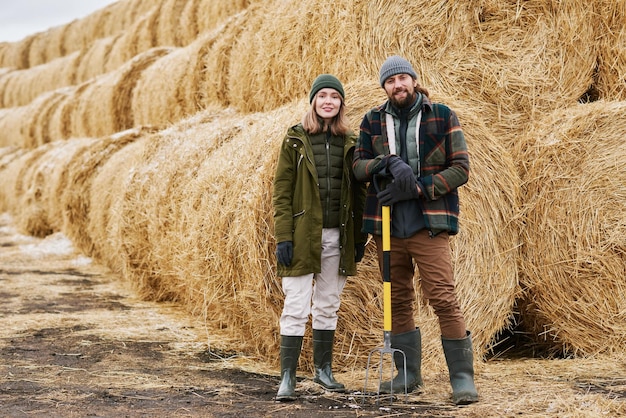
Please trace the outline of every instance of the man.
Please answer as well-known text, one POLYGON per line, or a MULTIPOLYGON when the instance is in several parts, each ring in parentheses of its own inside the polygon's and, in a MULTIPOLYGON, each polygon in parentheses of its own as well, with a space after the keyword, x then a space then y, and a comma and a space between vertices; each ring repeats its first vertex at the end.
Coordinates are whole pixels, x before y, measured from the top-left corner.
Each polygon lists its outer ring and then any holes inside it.
MULTIPOLYGON (((442 342, 453 392, 453 401, 457 404, 469 404, 479 400, 474 381, 472 341, 456 296, 448 235, 458 233, 459 202, 457 188, 469 180, 469 159, 466 143, 456 114, 446 106, 430 102, 428 90, 419 85, 416 72, 407 60, 399 56, 390 56, 380 68, 380 83, 389 98, 386 102, 370 110, 363 118, 353 160, 353 167, 357 180, 364 182, 370 182, 363 219, 363 231, 373 235, 378 249, 379 266, 382 266, 381 209, 383 205, 392 207, 391 230, 390 272, 392 285, 392 347, 403 351, 406 356, 406 382, 410 392, 423 385, 421 374, 421 334, 414 322, 414 266, 417 265, 424 297, 433 308, 439 320, 442 342)), ((404 356, 395 355, 394 360, 398 373, 392 382, 383 382, 380 387, 381 393, 389 393, 394 389, 400 392, 405 385, 404 356)))

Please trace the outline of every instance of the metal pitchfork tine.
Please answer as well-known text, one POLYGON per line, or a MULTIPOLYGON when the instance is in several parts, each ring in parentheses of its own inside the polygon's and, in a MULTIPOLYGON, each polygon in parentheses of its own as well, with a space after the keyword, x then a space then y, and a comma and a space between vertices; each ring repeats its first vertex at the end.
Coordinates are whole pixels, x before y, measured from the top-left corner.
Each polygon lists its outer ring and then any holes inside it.
MULTIPOLYGON (((370 351, 367 363, 362 405, 364 404, 367 391, 368 378, 372 354, 378 352, 380 356, 378 371, 379 379, 377 393, 376 404, 379 405, 380 401, 380 386, 382 381, 383 371, 383 360, 385 354, 391 354, 391 365, 390 404, 393 404, 393 393, 394 356, 396 353, 404 357, 404 388, 405 400, 408 400, 408 392, 406 362, 406 355, 402 350, 391 347, 391 342, 390 342, 392 326, 391 311, 391 291, 390 268, 390 206, 382 206, 382 220, 383 274, 383 300, 384 330, 383 334, 384 340, 384 346, 370 351)), ((378 189, 377 184, 375 184, 377 190, 378 189)))

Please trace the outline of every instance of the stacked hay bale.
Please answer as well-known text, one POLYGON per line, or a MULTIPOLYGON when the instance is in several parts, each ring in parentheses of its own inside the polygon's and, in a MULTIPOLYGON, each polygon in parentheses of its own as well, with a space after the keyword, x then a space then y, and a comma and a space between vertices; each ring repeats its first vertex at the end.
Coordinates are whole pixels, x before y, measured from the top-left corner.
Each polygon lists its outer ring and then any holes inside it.
POLYGON ((29 36, 20 41, 2 44, 0 56, 0 67, 12 67, 18 69, 25 69, 42 64, 86 48, 94 41, 101 38, 111 36, 125 29, 136 21, 138 17, 153 7, 152 2, 146 2, 142 0, 120 0, 83 18, 29 36))
POLYGON ((562 355, 590 355, 624 350, 626 339, 626 312, 624 308, 626 289, 626 156, 626 102, 600 102, 556 111, 528 134, 524 156, 525 166, 524 244, 521 256, 521 279, 525 289, 523 317, 526 325, 536 337, 537 344, 552 353, 562 355))
MULTIPOLYGON (((619 156, 621 127, 612 141, 607 120, 623 120, 623 102, 599 102, 584 108, 575 105, 582 98, 623 100, 626 65, 623 4, 605 0, 590 5, 581 0, 564 3, 481 0, 442 3, 416 8, 402 2, 353 2, 349 0, 240 2, 230 11, 226 2, 163 0, 140 13, 125 33, 91 32, 80 39, 101 39, 91 54, 108 73, 0 112, 0 146, 39 146, 33 152, 14 157, 1 169, 7 210, 17 211, 20 196, 42 187, 43 155, 70 169, 50 178, 63 206, 54 210, 32 198, 23 203, 37 209, 46 226, 28 227, 35 233, 58 228, 58 213, 63 213, 63 229, 81 249, 123 274, 147 299, 179 301, 206 320, 208 330, 228 333, 244 351, 274 360, 282 294, 274 268, 271 192, 277 150, 286 129, 306 112, 309 83, 321 72, 332 72, 345 82, 351 119, 355 128, 366 110, 385 99, 377 81, 378 67, 388 55, 400 54, 412 61, 424 85, 459 114, 473 159, 471 181, 461 189, 462 208, 461 231, 452 241, 459 296, 480 357, 490 348, 495 334, 509 324, 516 298, 523 302, 522 319, 537 340, 550 334, 554 350, 586 355, 623 348, 621 300, 604 295, 602 289, 618 296, 623 289, 622 219, 608 208, 619 206, 621 165, 617 160, 601 160, 599 146, 619 156), (78 150, 73 148, 71 161, 58 157, 50 140, 80 136, 100 138, 78 150), (176 123, 159 133, 141 131, 116 139, 107 136, 132 126, 176 123), (175 11, 187 20, 202 16, 186 29, 176 28, 165 11, 175 11), (590 155, 579 155, 571 146, 577 141, 590 155), (571 187, 590 196, 574 201, 571 187), (609 166, 611 176, 600 177, 598 166, 609 166), (578 169, 586 169, 593 177, 573 177, 578 169), (617 199, 601 189, 608 183, 616 191, 617 199), (605 318, 595 329, 588 316, 605 318), (163 41, 180 47, 152 48, 163 41), (518 274, 522 275, 525 293, 520 295, 518 274), (222 25, 192 40, 194 36, 218 24, 222 25), (574 224, 565 224, 566 216, 576 215, 574 224), (613 337, 597 337, 611 331, 613 337)), ((382 306, 378 268, 371 245, 356 277, 346 287, 339 324, 337 365, 360 368, 370 349, 380 344, 382 306)), ((417 321, 424 331, 424 367, 443 366, 437 324, 431 309, 418 297, 417 321)), ((1 62, 29 63, 35 41, 31 38, 13 48, 0 47, 1 62)), ((78 73, 93 74, 83 61, 78 73)))

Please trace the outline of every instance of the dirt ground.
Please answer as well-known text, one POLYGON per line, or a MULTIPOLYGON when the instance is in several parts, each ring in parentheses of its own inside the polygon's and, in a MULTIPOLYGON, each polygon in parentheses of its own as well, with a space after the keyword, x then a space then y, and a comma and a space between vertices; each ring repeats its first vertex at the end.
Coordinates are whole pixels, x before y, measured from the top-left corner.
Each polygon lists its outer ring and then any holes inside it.
POLYGON ((327 393, 312 382, 310 374, 299 373, 298 400, 287 403, 274 402, 274 397, 279 381, 276 370, 265 369, 253 359, 208 345, 211 338, 200 323, 196 323, 177 306, 140 301, 122 279, 77 253, 61 233, 42 239, 17 234, 8 215, 1 214, 0 222, 0 416, 27 417, 356 417, 383 416, 467 417, 504 416, 612 417, 626 415, 626 366, 623 359, 549 360, 498 359, 479 365, 476 380, 482 401, 464 408, 450 404, 447 374, 441 371, 424 375, 427 386, 424 392, 393 400, 362 397, 362 376, 337 375, 349 386, 346 394, 327 393))

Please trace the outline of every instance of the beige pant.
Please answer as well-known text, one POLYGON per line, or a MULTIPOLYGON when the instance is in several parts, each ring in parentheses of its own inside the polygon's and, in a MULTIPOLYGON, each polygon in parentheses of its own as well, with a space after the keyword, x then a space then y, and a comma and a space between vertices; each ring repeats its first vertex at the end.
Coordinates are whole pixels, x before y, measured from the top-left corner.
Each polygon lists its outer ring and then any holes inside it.
POLYGON ((280 334, 290 336, 304 336, 305 331, 309 316, 312 315, 312 328, 319 330, 335 330, 337 323, 337 312, 340 306, 340 297, 346 282, 346 277, 338 274, 340 257, 339 238, 339 228, 323 228, 322 235, 321 274, 308 274, 301 276, 282 278, 282 287, 285 297, 283 309, 280 321, 280 334))
MULTIPOLYGON (((398 334, 415 330, 414 315, 415 289, 414 284, 415 265, 417 265, 423 296, 433 308, 438 318, 442 337, 456 339, 466 338, 466 325, 456 297, 453 270, 449 242, 449 236, 445 232, 431 238, 425 229, 408 238, 404 239, 391 237, 390 246, 390 259, 392 326, 392 334, 398 334)), ((374 236, 378 251, 379 265, 382 273, 382 236, 374 236)))

